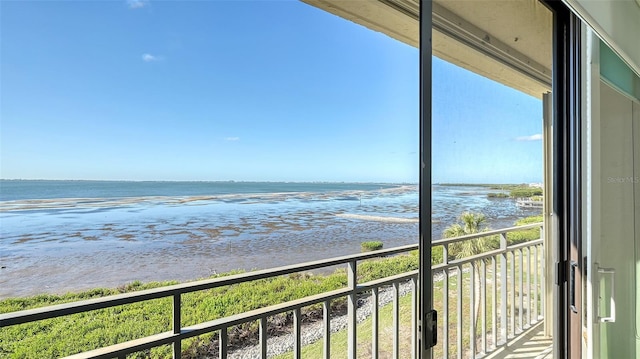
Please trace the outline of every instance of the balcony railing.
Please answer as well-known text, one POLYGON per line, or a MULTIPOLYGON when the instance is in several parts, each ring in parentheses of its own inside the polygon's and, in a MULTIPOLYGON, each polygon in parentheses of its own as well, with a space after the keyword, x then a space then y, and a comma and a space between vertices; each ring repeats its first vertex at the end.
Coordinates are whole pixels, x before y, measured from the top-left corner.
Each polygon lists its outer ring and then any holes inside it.
POLYGON ((483 356, 507 344, 509 340, 540 321, 544 318, 544 289, 543 227, 542 222, 528 225, 509 228, 454 238, 432 241, 432 248, 443 247, 443 263, 432 265, 434 282, 442 285, 434 285, 434 291, 442 290, 442 302, 436 301, 436 309, 440 314, 439 333, 441 354, 436 357, 446 358, 453 357, 459 358, 483 356), (474 240, 490 236, 499 236, 499 248, 463 258, 449 260, 448 249, 453 243, 474 240), (507 234, 530 229, 539 229, 539 238, 521 243, 509 245, 507 234), (473 310, 477 300, 479 314, 473 310), (450 339, 451 334, 455 334, 455 343, 450 339))
MULTIPOLYGON (((401 356, 416 358, 417 352, 418 269, 362 283, 357 280, 358 263, 370 259, 397 255, 417 250, 418 244, 401 247, 228 276, 41 308, 0 314, 0 328, 123 305, 170 297, 173 303, 172 330, 73 355, 67 358, 125 358, 129 354, 168 344, 172 346, 173 358, 181 358, 183 340, 204 334, 217 332, 218 338, 218 352, 221 359, 229 356, 228 330, 240 324, 257 321, 259 328, 259 350, 261 358, 267 358, 268 317, 280 314, 291 314, 293 319, 293 358, 301 358, 301 309, 313 305, 321 305, 323 309, 323 358, 331 358, 331 301, 346 298, 347 308, 347 353, 350 358, 357 358, 358 343, 356 310, 362 296, 371 296, 371 351, 373 359, 378 357, 381 329, 391 332, 393 358, 400 358, 400 284, 411 283, 411 319, 410 329, 411 337, 410 352, 401 356), (347 287, 188 326, 181 325, 183 295, 187 293, 326 268, 343 265, 347 271, 347 287), (392 289, 392 328, 380 328, 378 298, 380 290, 388 287, 392 289)), ((434 275, 434 296, 442 299, 435 301, 440 319, 438 336, 441 340, 436 349, 439 357, 475 357, 492 351, 506 344, 509 339, 543 318, 544 296, 540 288, 544 288, 542 238, 508 246, 507 233, 536 228, 542 233, 542 224, 538 223, 455 238, 433 241, 433 247, 443 246, 443 262, 432 266, 434 275), (448 251, 452 243, 475 240, 489 236, 499 236, 499 248, 468 257, 449 260, 448 251), (475 315, 474 306, 479 306, 479 315, 475 315), (454 333, 456 337, 455 344, 449 337, 454 333)))

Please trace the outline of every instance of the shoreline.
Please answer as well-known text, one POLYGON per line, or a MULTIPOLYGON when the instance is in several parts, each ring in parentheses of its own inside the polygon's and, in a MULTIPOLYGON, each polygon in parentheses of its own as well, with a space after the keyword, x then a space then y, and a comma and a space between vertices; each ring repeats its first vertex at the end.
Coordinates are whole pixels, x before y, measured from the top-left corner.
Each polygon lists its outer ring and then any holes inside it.
MULTIPOLYGON (((351 253, 360 253, 362 241, 380 241, 388 248, 417 243, 419 235, 419 224, 417 220, 417 192, 410 186, 398 186, 359 198, 354 191, 315 194, 319 200, 312 200, 306 195, 301 198, 283 200, 278 194, 260 195, 260 199, 246 197, 243 202, 196 200, 183 204, 169 204, 165 201, 138 202, 126 205, 59 208, 54 210, 14 211, 0 213, 3 230, 0 246, 0 271, 0 299, 47 293, 60 294, 102 287, 116 287, 138 280, 145 282, 174 280, 187 281, 233 270, 248 270, 263 269, 341 256, 351 253)), ((488 224, 493 228, 511 227, 516 219, 525 217, 533 212, 520 210, 510 203, 487 200, 484 190, 470 191, 466 188, 449 188, 436 194, 432 222, 432 238, 440 238, 442 229, 453 222, 462 210, 481 211, 494 221, 488 224)))
MULTIPOLYGON (((344 287, 347 283, 346 272, 335 272, 325 276, 302 275, 298 276, 277 276, 228 287, 215 288, 190 293, 188 301, 194 310, 185 311, 184 323, 196 323, 217 318, 221 318, 255 309, 320 293, 344 287)), ((171 310, 170 299, 161 301, 153 300, 143 303, 147 318, 144 323, 135 320, 139 314, 139 307, 124 307, 117 320, 127 321, 132 320, 131 327, 118 326, 118 331, 106 324, 115 319, 111 311, 100 311, 88 316, 81 316, 76 319, 81 331, 89 330, 93 333, 96 326, 108 332, 109 341, 116 340, 135 327, 143 331, 144 335, 164 330, 166 326, 166 313, 171 310)), ((108 290, 95 290, 73 296, 58 298, 50 298, 39 296, 18 300, 3 301, 2 312, 40 307, 44 305, 53 305, 71 301, 82 300, 123 293, 155 288, 169 283, 135 283, 127 287, 108 290)), ((362 269, 359 273, 363 282, 372 280, 387 268, 394 268, 399 261, 413 267, 417 266, 418 256, 414 253, 394 258, 383 258, 362 269)), ((60 336, 60 331, 73 330, 68 328, 68 321, 60 317, 47 324, 57 328, 44 330, 40 335, 27 338, 21 342, 26 348, 33 348, 39 345, 46 345, 60 336)), ((245 335, 256 332, 256 328, 247 323, 238 327, 230 343, 237 348, 247 349, 245 335)), ((272 324, 276 327, 276 332, 287 333, 277 328, 287 328, 283 321, 287 318, 273 318, 272 324)), ((333 315, 340 316, 346 304, 335 301, 332 310, 333 315)), ((313 319, 316 315, 317 308, 310 308, 304 315, 309 315, 313 319)), ((76 348, 92 348, 96 343, 89 341, 76 348)), ((11 335, 21 335, 19 331, 13 334, 7 332, 5 339, 11 341, 11 335)), ((189 344, 191 349, 203 345, 197 341, 189 344)), ((359 307, 364 303, 365 297, 362 297, 359 307)), ((58 353, 59 349, 50 349, 58 353)))

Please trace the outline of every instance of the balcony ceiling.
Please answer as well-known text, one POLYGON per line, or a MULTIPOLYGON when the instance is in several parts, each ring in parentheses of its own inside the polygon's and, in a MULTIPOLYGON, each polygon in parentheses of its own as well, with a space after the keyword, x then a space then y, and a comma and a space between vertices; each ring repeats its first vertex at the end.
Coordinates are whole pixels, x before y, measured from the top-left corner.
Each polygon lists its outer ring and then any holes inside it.
MULTIPOLYGON (((476 73, 538 98, 551 89, 552 35, 552 13, 537 0, 433 0, 433 53, 438 57, 476 73)), ((302 0, 304 2, 384 34, 415 47, 419 46, 418 0, 302 0)))

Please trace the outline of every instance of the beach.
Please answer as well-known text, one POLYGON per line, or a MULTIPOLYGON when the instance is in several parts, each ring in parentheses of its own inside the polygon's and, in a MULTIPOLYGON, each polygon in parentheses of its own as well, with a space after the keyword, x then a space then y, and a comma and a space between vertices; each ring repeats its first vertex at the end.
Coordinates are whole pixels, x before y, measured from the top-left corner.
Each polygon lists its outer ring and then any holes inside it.
MULTIPOLYGON (((377 185, 373 186, 343 185, 338 188, 320 184, 308 184, 293 191, 282 191, 282 185, 267 186, 260 191, 248 191, 246 185, 235 191, 228 186, 216 193, 198 193, 112 197, 94 197, 26 198, 0 201, 0 299, 46 293, 62 293, 101 287, 116 287, 134 281, 185 281, 198 279, 233 270, 247 270, 268 268, 360 252, 361 241, 381 240, 387 248, 418 242, 418 189, 416 185, 377 185)), ((444 187, 434 189, 433 234, 438 239, 444 229, 464 210, 481 211, 490 219, 488 224, 493 228, 511 226, 516 219, 536 213, 516 208, 511 200, 486 198, 487 189, 480 187, 444 187)))

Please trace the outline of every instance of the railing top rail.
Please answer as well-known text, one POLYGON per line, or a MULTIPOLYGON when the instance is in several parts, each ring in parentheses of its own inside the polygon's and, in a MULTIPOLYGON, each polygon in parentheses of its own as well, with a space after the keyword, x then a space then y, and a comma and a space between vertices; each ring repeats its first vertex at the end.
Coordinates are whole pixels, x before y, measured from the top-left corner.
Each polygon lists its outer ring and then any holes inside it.
POLYGON ((150 336, 97 349, 65 357, 65 359, 112 358, 116 356, 150 348, 173 342, 176 338, 185 339, 191 337, 200 335, 254 320, 285 312, 289 310, 319 303, 323 301, 343 297, 355 290, 348 288, 341 289, 330 291, 299 299, 247 311, 237 314, 200 323, 186 327, 181 328, 179 333, 174 333, 169 331, 150 336))
POLYGON ((538 239, 536 240, 529 241, 509 246, 504 249, 497 249, 488 251, 478 254, 471 256, 466 257, 459 259, 451 260, 446 263, 440 263, 432 265, 433 271, 438 271, 451 268, 456 267, 473 262, 489 259, 498 255, 505 253, 509 253, 521 249, 534 247, 543 244, 543 239, 538 239))
POLYGON ((222 318, 216 319, 182 328, 179 333, 165 332, 154 335, 85 352, 65 357, 67 359, 110 358, 118 355, 130 353, 134 351, 146 349, 173 342, 177 338, 184 339, 250 321, 319 303, 343 297, 354 292, 358 293, 394 283, 405 281, 418 276, 419 272, 415 270, 364 283, 355 288, 344 288, 321 293, 307 297, 252 310, 222 318))
POLYGON ((451 238, 446 238, 434 240, 432 242, 432 246, 444 245, 463 241, 468 240, 496 235, 503 234, 508 232, 512 232, 516 231, 543 227, 543 222, 539 222, 537 223, 529 224, 525 225, 499 229, 497 230, 493 230, 451 238))
POLYGON ((80 301, 33 309, 0 314, 0 327, 14 325, 42 319, 46 319, 127 304, 203 290, 284 275, 353 262, 406 252, 418 249, 418 244, 413 244, 393 248, 332 258, 262 270, 191 282, 127 293, 80 301))

